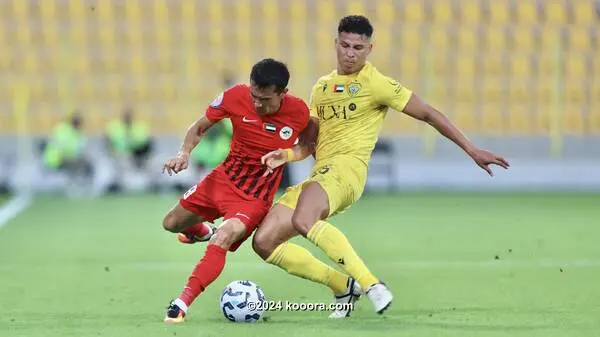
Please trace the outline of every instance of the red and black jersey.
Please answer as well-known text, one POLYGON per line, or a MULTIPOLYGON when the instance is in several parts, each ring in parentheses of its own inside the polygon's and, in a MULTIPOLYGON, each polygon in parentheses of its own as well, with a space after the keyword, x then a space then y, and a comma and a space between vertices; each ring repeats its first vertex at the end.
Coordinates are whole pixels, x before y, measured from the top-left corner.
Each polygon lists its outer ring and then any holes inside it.
POLYGON ((263 178, 266 169, 265 165, 261 164, 261 157, 271 151, 292 147, 296 142, 300 133, 306 128, 310 117, 309 109, 303 100, 292 95, 286 94, 283 99, 279 111, 273 114, 262 116, 256 112, 250 93, 250 88, 246 85, 237 85, 220 94, 207 109, 206 115, 209 120, 216 122, 224 118, 230 118, 233 128, 233 134, 229 153, 225 160, 215 169, 225 174, 236 191, 244 196, 271 203, 282 179, 283 167, 279 167, 272 173, 263 178))

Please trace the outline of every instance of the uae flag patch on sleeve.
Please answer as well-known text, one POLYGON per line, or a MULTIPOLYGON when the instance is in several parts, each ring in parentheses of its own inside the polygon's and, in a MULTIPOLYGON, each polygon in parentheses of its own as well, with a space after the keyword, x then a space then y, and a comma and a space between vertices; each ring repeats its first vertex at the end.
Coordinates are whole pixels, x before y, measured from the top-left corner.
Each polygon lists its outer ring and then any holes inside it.
POLYGON ((344 92, 345 86, 346 85, 340 84, 336 84, 334 87, 334 92, 336 93, 340 93, 344 92))
POLYGON ((264 130, 268 132, 275 133, 276 131, 276 126, 274 124, 268 123, 264 123, 264 130))

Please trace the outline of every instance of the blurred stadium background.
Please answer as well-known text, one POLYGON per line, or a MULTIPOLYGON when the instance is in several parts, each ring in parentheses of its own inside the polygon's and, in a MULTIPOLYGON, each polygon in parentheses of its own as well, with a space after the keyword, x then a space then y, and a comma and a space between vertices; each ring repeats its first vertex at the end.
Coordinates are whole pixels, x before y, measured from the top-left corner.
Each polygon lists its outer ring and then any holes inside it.
MULTIPOLYGON (((57 126, 76 110, 81 113, 91 164, 96 168, 97 190, 102 190, 111 178, 109 157, 101 139, 110 121, 119 118, 125 109, 132 109, 137 120, 145 124, 156 143, 151 154, 155 171, 162 159, 175 152, 185 128, 225 86, 238 81, 246 82, 251 64, 263 57, 276 57, 288 62, 292 72, 291 91, 307 99, 313 82, 335 67, 333 40, 337 22, 344 13, 368 14, 375 27, 375 47, 371 60, 382 71, 400 80, 447 114, 480 144, 507 156, 515 165, 511 173, 491 182, 469 168, 465 157, 428 127, 390 111, 383 132, 381 165, 373 165, 371 185, 392 185, 385 179, 390 169, 396 184, 423 187, 426 177, 435 186, 470 186, 569 187, 600 186, 598 175, 593 173, 600 157, 600 49, 599 4, 593 0, 560 1, 448 0, 414 1, 376 0, 323 1, 229 0, 181 1, 153 0, 103 1, 81 0, 1 0, 0 13, 2 21, 0 63, 0 92, 2 181, 18 189, 34 184, 41 189, 53 171, 31 169, 31 165, 42 153, 38 142, 52 135, 57 126)), ((297 179, 306 173, 302 168, 297 179)))
MULTIPOLYGON (((358 309, 359 320, 343 325, 328 325, 322 313, 275 313, 275 319, 290 324, 268 325, 251 330, 231 326, 223 327, 216 299, 222 286, 235 278, 251 278, 264 288, 269 298, 312 301, 329 301, 329 293, 304 281, 292 279, 260 262, 247 245, 229 261, 232 265, 196 306, 190 332, 217 329, 259 336, 281 330, 290 336, 312 333, 345 336, 362 335, 377 324, 377 335, 396 335, 398 328, 423 337, 435 333, 462 336, 491 332, 495 335, 586 336, 596 335, 599 299, 598 194, 582 195, 581 190, 600 192, 600 4, 594 0, 305 0, 0 0, 0 188, 7 193, 65 192, 72 198, 40 197, 9 204, 0 213, 3 227, 17 208, 30 207, 0 232, 0 299, 12 304, 0 307, 0 335, 6 326, 10 336, 44 335, 49 336, 88 335, 91 328, 99 335, 155 335, 167 301, 178 291, 202 250, 179 246, 159 226, 163 215, 178 197, 170 189, 186 187, 217 163, 227 146, 229 128, 224 124, 195 155, 193 169, 178 177, 161 176, 161 163, 177 151, 184 131, 222 89, 235 82, 247 82, 251 64, 264 57, 280 58, 291 67, 291 91, 306 99, 315 80, 335 67, 333 41, 340 16, 365 13, 376 27, 371 61, 383 72, 394 77, 450 116, 476 143, 508 158, 513 168, 490 179, 461 152, 428 127, 390 110, 371 167, 367 195, 357 206, 334 220, 346 232, 366 261, 397 291, 398 301, 383 325, 372 316, 368 302, 358 309), (90 199, 77 196, 101 195, 113 190, 143 192, 133 196, 120 194, 90 199), (412 194, 377 195, 375 191, 437 190, 412 194), (123 115, 133 116, 132 139, 124 130, 123 115), (514 192, 498 195, 489 192, 508 189, 514 192), (477 194, 459 193, 455 190, 478 190, 477 194), (147 191, 167 191, 166 198, 147 191), (72 128, 73 115, 82 130, 72 128)), ((289 183, 302 179, 311 167, 309 162, 294 164, 289 171, 289 183)))

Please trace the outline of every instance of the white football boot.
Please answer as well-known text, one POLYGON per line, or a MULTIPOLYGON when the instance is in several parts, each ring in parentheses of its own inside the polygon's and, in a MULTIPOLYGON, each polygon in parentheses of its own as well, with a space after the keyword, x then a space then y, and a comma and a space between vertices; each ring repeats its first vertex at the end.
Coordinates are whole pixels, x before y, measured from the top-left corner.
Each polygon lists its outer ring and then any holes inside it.
POLYGON ((387 286, 383 283, 376 283, 368 288, 365 293, 367 297, 372 301, 375 310, 378 314, 382 314, 386 309, 388 309, 392 302, 393 297, 391 292, 387 286))
POLYGON ((347 286, 347 290, 343 293, 334 295, 336 308, 330 315, 329 318, 333 319, 344 318, 349 317, 354 308, 356 302, 361 297, 362 291, 359 284, 352 278, 348 278, 347 286))

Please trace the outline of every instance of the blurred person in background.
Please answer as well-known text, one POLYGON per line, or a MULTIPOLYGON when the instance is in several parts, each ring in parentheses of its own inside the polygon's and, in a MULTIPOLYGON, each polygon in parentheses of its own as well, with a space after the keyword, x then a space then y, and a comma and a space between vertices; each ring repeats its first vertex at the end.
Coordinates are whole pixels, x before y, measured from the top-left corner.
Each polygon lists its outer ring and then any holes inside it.
POLYGON ((105 141, 106 149, 113 161, 116 170, 114 180, 109 188, 110 191, 119 191, 125 188, 133 187, 133 185, 139 186, 145 189, 148 183, 148 177, 143 173, 148 171, 149 167, 149 158, 153 150, 153 140, 150 135, 149 127, 146 123, 135 118, 132 108, 128 108, 123 111, 121 118, 115 119, 109 122, 106 129, 105 141), (141 178, 136 180, 134 177, 141 178))
POLYGON ((225 119, 211 127, 206 133, 203 139, 192 152, 190 158, 195 165, 197 170, 201 172, 201 175, 206 172, 210 171, 225 159, 228 153, 230 145, 233 130, 232 125, 229 119, 225 119))
POLYGON ((66 173, 72 185, 68 192, 74 192, 76 186, 84 186, 83 182, 89 182, 93 174, 93 169, 91 163, 85 156, 84 150, 86 145, 86 139, 82 131, 83 125, 83 120, 80 111, 75 110, 68 119, 60 123, 55 127, 53 135, 46 141, 42 145, 42 155, 44 168, 53 171, 62 172, 66 173))
POLYGON ((124 158, 136 168, 141 169, 145 167, 148 161, 149 154, 152 152, 153 142, 150 136, 148 124, 134 119, 133 112, 131 109, 126 109, 123 113, 121 119, 112 120, 108 125, 106 131, 106 143, 110 154, 118 158, 124 158))

